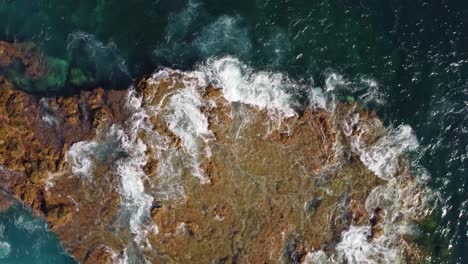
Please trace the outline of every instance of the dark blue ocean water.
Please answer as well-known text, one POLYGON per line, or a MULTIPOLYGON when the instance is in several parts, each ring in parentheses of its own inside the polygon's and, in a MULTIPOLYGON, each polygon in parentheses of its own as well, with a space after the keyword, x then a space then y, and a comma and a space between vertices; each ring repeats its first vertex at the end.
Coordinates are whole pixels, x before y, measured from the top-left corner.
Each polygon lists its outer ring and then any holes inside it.
MULTIPOLYGON (((188 70, 212 56, 234 55, 258 70, 280 71, 311 85, 322 86, 328 73, 340 73, 348 82, 336 92, 345 94, 351 94, 371 109, 377 110, 387 124, 398 125, 404 123, 413 127, 421 145, 421 150, 414 156, 415 166, 424 166, 431 175, 430 186, 441 194, 441 202, 424 239, 436 256, 434 262, 468 263, 468 27, 468 1, 464 0, 200 0, 136 0, 130 1, 112 0, 0 0, 0 39, 11 41, 33 41, 41 46, 57 68, 57 73, 47 85, 18 80, 22 88, 34 92, 71 93, 101 85, 107 88, 125 88, 134 80, 162 66, 188 70)), ((10 230, 19 230, 13 218, 0 215, 1 224, 10 230)), ((8 256, 10 263, 26 263, 20 252, 8 256)), ((50 258, 52 253, 38 252, 37 259, 50 258)), ((35 243, 36 236, 24 243, 35 243)), ((11 242, 13 252, 19 245, 11 242)), ((297 96, 308 97, 304 91, 297 96)), ((47 240, 53 245, 57 240, 47 240)))

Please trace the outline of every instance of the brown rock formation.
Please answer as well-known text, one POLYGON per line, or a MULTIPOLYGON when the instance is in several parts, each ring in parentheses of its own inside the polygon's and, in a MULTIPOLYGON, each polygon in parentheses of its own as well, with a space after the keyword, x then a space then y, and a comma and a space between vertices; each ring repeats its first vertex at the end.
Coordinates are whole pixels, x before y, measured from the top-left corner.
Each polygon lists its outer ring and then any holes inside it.
POLYGON ((0 67, 6 67, 11 66, 17 61, 23 65, 25 69, 25 73, 32 79, 38 79, 43 76, 47 72, 46 68, 45 61, 39 48, 35 44, 31 42, 23 43, 15 43, 11 44, 0 40, 0 67))
MULTIPOLYGON (((220 90, 213 87, 201 87, 200 98, 202 103, 195 108, 206 118, 209 132, 192 131, 190 125, 179 120, 175 127, 171 122, 182 112, 172 104, 190 78, 174 71, 169 76, 156 81, 148 79, 139 83, 133 102, 127 91, 106 91, 99 89, 73 97, 38 99, 16 90, 4 78, 0 82, 0 174, 3 190, 12 194, 46 219, 51 230, 57 234, 67 250, 79 261, 85 263, 109 263, 126 255, 137 256, 153 263, 274 263, 281 261, 299 262, 307 252, 319 249, 331 250, 343 231, 351 225, 372 224, 373 237, 381 236, 380 215, 376 210, 372 219, 364 205, 371 190, 384 182, 367 169, 351 151, 349 140, 340 122, 351 115, 361 114, 360 123, 351 129, 358 134, 360 125, 382 130, 381 124, 375 115, 368 114, 354 105, 340 105, 335 113, 319 109, 305 109, 303 113, 274 123, 266 110, 239 103, 227 103, 220 90), (146 175, 141 178, 146 194, 154 199, 151 208, 144 207, 134 191, 125 189, 134 183, 125 178, 140 170, 146 175), (146 160, 125 171, 121 163, 138 155, 130 151, 133 145, 145 147, 146 160), (142 209, 150 222, 141 221, 140 226, 133 226, 132 213, 142 209), (180 128, 193 132, 186 137, 181 136, 180 128), (148 231, 154 224, 159 231, 148 231), (130 204, 130 211, 126 211, 125 204, 130 204), (198 178, 193 175, 202 172, 198 178)), ((368 135, 368 141, 374 141, 377 136, 375 132, 368 135)))
MULTIPOLYGON (((78 260, 82 260, 93 251, 94 247, 113 241, 105 237, 101 237, 98 230, 107 228, 108 224, 118 208, 119 197, 114 190, 110 190, 102 177, 94 182, 96 186, 89 186, 84 184, 80 178, 74 177, 68 169, 67 158, 67 152, 70 146, 79 141, 90 139, 96 137, 93 122, 98 119, 92 115, 99 115, 101 120, 103 105, 112 103, 119 104, 122 97, 113 95, 115 91, 109 92, 109 97, 105 98, 100 97, 100 107, 96 100, 103 91, 98 89, 93 92, 83 92, 80 97, 70 98, 52 98, 40 101, 22 92, 13 90, 10 83, 2 78, 0 86, 1 91, 0 100, 0 159, 3 171, 2 176, 2 188, 13 193, 15 197, 32 208, 36 214, 44 216, 48 222, 51 229, 57 233, 66 247, 78 260), (90 98, 95 103, 87 105, 90 98), (97 185, 103 192, 95 191, 97 185)), ((122 113, 113 113, 109 111, 105 120, 120 122, 117 118, 122 113)), ((103 174, 110 169, 103 166, 100 170, 103 174)))

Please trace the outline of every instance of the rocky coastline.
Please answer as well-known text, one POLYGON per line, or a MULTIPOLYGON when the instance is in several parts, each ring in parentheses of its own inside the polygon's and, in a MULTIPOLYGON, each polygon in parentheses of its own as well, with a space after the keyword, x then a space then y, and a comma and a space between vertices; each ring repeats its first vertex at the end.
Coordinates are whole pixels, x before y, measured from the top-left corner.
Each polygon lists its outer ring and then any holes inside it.
MULTIPOLYGON (((400 259, 410 263, 421 263, 427 254, 403 234, 395 234, 394 227, 423 220, 427 210, 424 184, 419 184, 412 175, 403 153, 388 159, 377 170, 370 166, 369 153, 391 135, 374 112, 368 112, 354 102, 335 103, 333 110, 311 106, 295 107, 293 112, 228 99, 221 85, 207 82, 195 74, 166 69, 140 80, 137 85, 126 90, 106 90, 102 88, 82 92, 76 96, 39 98, 19 90, 5 77, 0 78, 0 174, 2 207, 9 207, 13 197, 31 208, 35 214, 45 219, 51 231, 57 234, 65 248, 79 263, 320 263, 348 261, 356 256, 344 249, 345 233, 359 227, 369 227, 364 243, 375 244, 396 251, 400 259), (377 196, 387 190, 399 190, 398 195, 387 199, 377 196), (392 163, 399 164, 397 169, 385 167, 392 163)), ((17 55, 14 47, 0 42, 1 52, 0 66, 8 67, 10 62, 4 55, 21 59, 34 79, 47 71, 17 55)), ((376 254, 375 261, 384 263, 385 258, 376 254)))

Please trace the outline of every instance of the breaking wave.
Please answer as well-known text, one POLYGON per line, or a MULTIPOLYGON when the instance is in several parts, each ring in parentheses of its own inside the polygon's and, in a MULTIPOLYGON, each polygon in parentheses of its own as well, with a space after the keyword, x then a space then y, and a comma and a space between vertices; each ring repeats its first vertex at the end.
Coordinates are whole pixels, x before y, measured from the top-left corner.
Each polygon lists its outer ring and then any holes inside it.
POLYGON ((400 252, 394 247, 397 245, 389 245, 393 242, 385 236, 381 236, 380 238, 369 241, 368 237, 371 235, 371 228, 368 226, 359 226, 361 227, 351 226, 348 230, 343 233, 341 242, 336 247, 337 257, 346 263, 389 263, 387 264, 398 263, 401 258, 400 252))
POLYGON ((353 149, 359 156, 364 165, 367 167, 379 177, 385 180, 389 180, 396 174, 399 167, 398 164, 401 155, 409 151, 416 150, 419 145, 411 127, 407 125, 402 125, 394 129, 388 130, 386 134, 376 142, 370 146, 367 146, 362 140, 361 135, 353 136, 352 139, 352 145, 353 149))
POLYGON ((225 57, 217 60, 209 60, 208 63, 199 68, 206 76, 209 82, 222 88, 224 96, 228 102, 238 102, 259 107, 261 109, 267 109, 270 113, 286 117, 290 117, 296 115, 293 106, 298 104, 290 93, 293 89, 297 89, 297 85, 286 76, 280 73, 260 72, 255 72, 237 59, 232 57, 225 57))
POLYGON ((200 110, 202 103, 202 99, 197 90, 198 83, 194 80, 184 82, 184 88, 171 97, 169 105, 168 104, 169 113, 166 118, 166 121, 170 130, 181 139, 184 149, 193 159, 192 172, 194 176, 198 178, 203 182, 207 182, 203 172, 200 168, 203 157, 209 158, 211 156, 211 152, 209 146, 207 146, 207 141, 215 137, 208 127, 208 119, 200 110))

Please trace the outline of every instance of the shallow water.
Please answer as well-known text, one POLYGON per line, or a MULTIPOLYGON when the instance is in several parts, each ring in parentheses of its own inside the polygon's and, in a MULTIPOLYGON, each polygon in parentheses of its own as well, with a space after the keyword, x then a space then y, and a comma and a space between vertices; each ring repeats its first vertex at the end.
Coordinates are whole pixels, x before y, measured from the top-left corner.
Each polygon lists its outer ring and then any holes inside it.
MULTIPOLYGON (((468 184, 467 171, 468 139, 468 2, 460 0, 420 1, 393 0, 381 1, 346 1, 266 0, 246 1, 182 0, 92 1, 22 0, 11 1, 1 0, 0 5, 0 39, 36 42, 43 47, 48 56, 68 61, 63 85, 46 88, 51 92, 72 93, 101 84, 108 88, 126 88, 132 81, 163 66, 187 70, 213 56, 233 55, 257 70, 281 72, 300 83, 290 89, 302 101, 308 100, 312 95, 307 87, 328 87, 339 96, 353 95, 354 99, 379 112, 386 124, 396 127, 405 124, 411 126, 421 146, 413 156, 414 167, 425 167, 431 176, 430 185, 442 195, 440 209, 436 213, 434 227, 426 235, 438 263, 437 256, 451 263, 468 263, 468 214, 468 184), (71 69, 80 69, 91 80, 77 85, 71 78, 71 69)), ((15 228, 15 222, 8 217, 2 220, 6 228, 15 228)), ((33 84, 20 88, 38 92, 39 87, 33 84)), ((22 263, 19 255, 16 263, 22 263)))
POLYGON ((46 223, 41 219, 34 217, 31 211, 16 203, 13 207, 0 213, 0 263, 11 264, 41 263, 39 264, 58 263, 71 264, 76 262, 72 258, 65 253, 59 243, 56 237, 48 231, 46 223))

